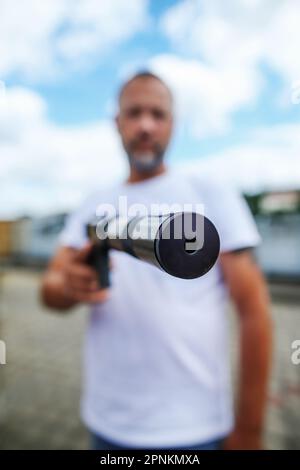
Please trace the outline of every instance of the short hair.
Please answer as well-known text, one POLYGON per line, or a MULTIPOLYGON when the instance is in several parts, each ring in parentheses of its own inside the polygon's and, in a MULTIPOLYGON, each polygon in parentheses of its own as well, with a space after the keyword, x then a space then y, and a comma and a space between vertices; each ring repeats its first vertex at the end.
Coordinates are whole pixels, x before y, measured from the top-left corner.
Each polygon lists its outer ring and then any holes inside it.
POLYGON ((152 72, 146 69, 140 71, 136 73, 130 78, 122 84, 119 90, 118 96, 118 100, 119 104, 124 92, 129 84, 138 79, 154 79, 160 82, 167 90, 170 96, 172 102, 173 100, 173 95, 169 87, 159 76, 152 72))

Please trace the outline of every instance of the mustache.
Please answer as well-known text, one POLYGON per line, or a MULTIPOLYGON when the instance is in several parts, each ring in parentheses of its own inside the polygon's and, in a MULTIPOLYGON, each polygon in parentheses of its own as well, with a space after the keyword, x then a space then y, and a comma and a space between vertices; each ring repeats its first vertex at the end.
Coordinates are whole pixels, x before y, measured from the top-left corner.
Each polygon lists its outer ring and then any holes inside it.
POLYGON ((136 146, 140 144, 148 144, 155 145, 155 142, 150 138, 142 137, 144 138, 139 138, 132 141, 131 144, 134 146, 136 146))
POLYGON ((129 147, 132 149, 136 148, 140 144, 149 144, 154 150, 159 151, 163 148, 162 147, 161 145, 146 134, 147 135, 143 135, 136 137, 138 138, 132 139, 129 143, 129 147))

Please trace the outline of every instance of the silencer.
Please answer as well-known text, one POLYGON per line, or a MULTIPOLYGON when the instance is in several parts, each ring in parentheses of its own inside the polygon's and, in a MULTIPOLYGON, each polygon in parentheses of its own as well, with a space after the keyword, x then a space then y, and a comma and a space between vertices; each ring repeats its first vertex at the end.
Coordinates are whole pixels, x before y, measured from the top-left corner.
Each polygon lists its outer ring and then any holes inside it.
POLYGON ((138 259, 147 262, 176 277, 184 279, 193 279, 204 275, 212 268, 218 258, 220 247, 219 235, 213 223, 204 215, 194 212, 178 212, 165 215, 125 217, 120 215, 111 218, 103 217, 98 217, 87 225, 87 235, 94 243, 89 261, 97 271, 101 287, 109 287, 109 273, 108 256, 109 248, 125 252, 138 259))

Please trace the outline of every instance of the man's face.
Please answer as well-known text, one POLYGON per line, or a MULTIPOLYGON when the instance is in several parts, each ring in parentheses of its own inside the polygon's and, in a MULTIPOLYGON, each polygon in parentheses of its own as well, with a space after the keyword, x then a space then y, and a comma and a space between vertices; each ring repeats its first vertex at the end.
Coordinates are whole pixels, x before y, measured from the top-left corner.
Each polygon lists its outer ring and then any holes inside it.
POLYGON ((171 137, 173 120, 172 117, 172 99, 168 90, 160 81, 154 78, 137 78, 128 84, 125 88, 120 99, 120 110, 116 120, 119 132, 121 136, 124 147, 128 155, 130 164, 142 173, 144 172, 151 171, 160 164, 165 151, 171 137))

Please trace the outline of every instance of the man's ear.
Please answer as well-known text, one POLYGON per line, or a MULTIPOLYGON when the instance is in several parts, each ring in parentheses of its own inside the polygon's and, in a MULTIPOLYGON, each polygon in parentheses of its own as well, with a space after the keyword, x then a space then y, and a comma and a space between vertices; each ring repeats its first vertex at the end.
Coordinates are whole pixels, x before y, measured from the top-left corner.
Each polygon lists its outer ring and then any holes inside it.
POLYGON ((118 131, 119 133, 120 131, 120 118, 119 114, 120 113, 116 114, 114 120, 115 120, 115 124, 118 131))

